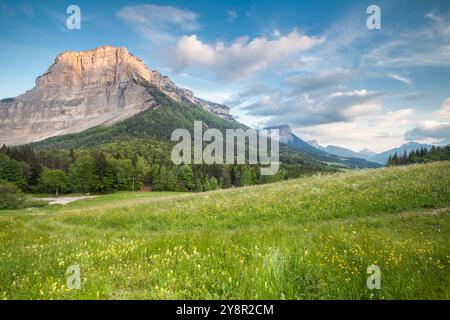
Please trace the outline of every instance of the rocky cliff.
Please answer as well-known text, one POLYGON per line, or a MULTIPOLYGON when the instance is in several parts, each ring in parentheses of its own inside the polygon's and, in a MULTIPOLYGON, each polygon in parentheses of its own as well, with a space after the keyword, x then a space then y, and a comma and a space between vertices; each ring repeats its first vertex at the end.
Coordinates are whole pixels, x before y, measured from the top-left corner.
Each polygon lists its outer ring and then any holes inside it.
POLYGON ((149 85, 153 85, 176 101, 183 101, 198 105, 225 118, 227 117, 223 109, 219 113, 209 109, 212 103, 196 98, 191 90, 179 88, 169 79, 158 72, 151 70, 138 58, 134 56, 124 47, 115 47, 103 46, 90 51, 66 52, 57 56, 54 63, 47 72, 36 79, 36 87, 17 97, 0 100, 0 145, 22 144, 40 140, 57 135, 79 132, 100 124, 108 125, 121 121, 150 108, 158 107, 153 98, 145 88, 149 85))
POLYGON ((195 98, 195 103, 199 105, 204 109, 219 116, 224 119, 229 120, 230 120, 234 119, 232 115, 230 114, 230 110, 227 106, 209 101, 204 100, 199 98, 195 98))

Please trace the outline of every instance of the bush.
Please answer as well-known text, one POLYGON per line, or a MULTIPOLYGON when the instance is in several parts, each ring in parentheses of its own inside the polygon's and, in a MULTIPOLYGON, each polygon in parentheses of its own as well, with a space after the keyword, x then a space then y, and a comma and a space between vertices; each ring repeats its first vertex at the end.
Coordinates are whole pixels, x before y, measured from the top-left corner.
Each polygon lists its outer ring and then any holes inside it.
POLYGON ((34 200, 29 198, 21 192, 19 188, 13 183, 4 180, 0 180, 0 209, 21 209, 19 208, 42 206, 46 204, 45 202, 41 201, 34 200))
POLYGON ((4 181, 0 181, 0 209, 11 209, 24 208, 26 201, 25 196, 21 192, 18 187, 14 184, 3 180, 4 181))

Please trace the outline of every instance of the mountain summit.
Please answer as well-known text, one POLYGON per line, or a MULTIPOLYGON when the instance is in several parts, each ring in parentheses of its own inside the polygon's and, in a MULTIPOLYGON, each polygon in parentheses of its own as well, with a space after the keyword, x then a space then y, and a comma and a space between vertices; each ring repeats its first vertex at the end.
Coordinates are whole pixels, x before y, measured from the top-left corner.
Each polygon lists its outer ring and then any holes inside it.
POLYGON ((150 70, 140 59, 133 55, 124 47, 102 46, 90 51, 66 52, 58 55, 46 73, 38 77, 34 88, 17 97, 0 100, 0 144, 22 144, 40 140, 57 135, 79 132, 100 124, 107 125, 119 122, 148 109, 159 107, 147 89, 150 85, 156 87, 166 95, 178 102, 186 102, 198 105, 209 111, 227 119, 231 118, 227 107, 197 98, 190 90, 178 88, 168 77, 162 75, 157 71, 150 70))

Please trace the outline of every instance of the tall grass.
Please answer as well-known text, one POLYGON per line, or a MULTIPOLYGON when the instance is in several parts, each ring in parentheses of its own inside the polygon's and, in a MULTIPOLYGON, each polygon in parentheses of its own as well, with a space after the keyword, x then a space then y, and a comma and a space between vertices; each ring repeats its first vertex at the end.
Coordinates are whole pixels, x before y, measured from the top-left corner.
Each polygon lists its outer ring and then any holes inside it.
POLYGON ((450 215, 448 209, 434 210, 450 205, 450 162, 438 163, 310 177, 276 184, 197 194, 126 194, 112 195, 73 203, 67 206, 54 206, 0 214, 0 298, 13 299, 99 299, 149 298, 154 299, 220 299, 446 299, 450 298, 450 215), (368 265, 377 264, 381 270, 381 290, 369 290, 366 285, 368 265), (67 268, 71 265, 80 265, 82 283, 81 290, 67 289, 67 268))

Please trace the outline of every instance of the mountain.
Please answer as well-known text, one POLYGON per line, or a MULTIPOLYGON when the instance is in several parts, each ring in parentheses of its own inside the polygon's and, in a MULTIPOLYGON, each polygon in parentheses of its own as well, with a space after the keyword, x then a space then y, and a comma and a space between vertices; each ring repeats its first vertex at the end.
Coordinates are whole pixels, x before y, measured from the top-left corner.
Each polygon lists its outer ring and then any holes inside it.
POLYGON ((311 141, 310 143, 316 148, 327 153, 341 157, 357 158, 364 159, 370 162, 375 162, 382 165, 386 164, 389 157, 397 153, 397 155, 402 155, 406 151, 407 154, 412 151, 422 148, 431 149, 432 145, 426 144, 422 144, 415 142, 410 142, 399 147, 380 153, 376 153, 365 148, 358 152, 353 151, 342 147, 330 145, 326 147, 323 147, 316 142, 318 141, 311 141))
POLYGON ((321 146, 317 141, 313 140, 308 142, 316 148, 320 150, 324 151, 328 153, 342 157, 358 158, 363 159, 370 161, 371 161, 372 157, 376 155, 376 153, 369 150, 369 149, 365 148, 358 152, 354 152, 354 151, 349 149, 337 146, 331 145, 329 145, 326 147, 321 146))
POLYGON ((357 154, 366 159, 370 159, 376 155, 377 153, 372 151, 367 148, 364 148, 358 152, 357 153, 357 154))
MULTIPOLYGON (((149 109, 121 122, 106 126, 100 125, 81 132, 52 137, 29 145, 40 154, 50 152, 51 159, 55 150, 67 155, 72 148, 76 152, 96 152, 101 151, 118 158, 129 158, 137 155, 151 160, 148 161, 170 168, 173 164, 170 156, 174 143, 169 140, 174 129, 184 128, 192 132, 194 120, 202 121, 205 128, 215 128, 223 132, 227 129, 234 128, 248 129, 246 126, 234 120, 226 120, 217 115, 210 112, 197 105, 190 104, 186 102, 178 102, 167 96, 156 87, 150 85, 146 89, 160 107, 149 109)), ((281 177, 296 177, 304 173, 325 172, 330 172, 338 170, 337 166, 327 165, 303 152, 281 144, 280 147, 281 177)), ((194 170, 203 172, 208 169, 198 168, 194 170)))
POLYGON ((342 155, 337 155, 327 152, 325 148, 320 147, 318 144, 313 142, 316 146, 306 142, 294 134, 292 132, 291 128, 287 125, 281 125, 277 126, 272 126, 265 128, 268 130, 278 129, 280 136, 280 142, 285 144, 297 150, 300 150, 313 157, 321 161, 329 163, 337 163, 348 167, 359 168, 374 168, 379 167, 379 164, 362 159, 357 157, 342 155))
POLYGON ((315 140, 308 140, 307 143, 314 147, 318 149, 322 149, 323 147, 315 140))
POLYGON ((329 145, 321 150, 325 151, 328 152, 328 153, 343 157, 348 157, 359 158, 368 160, 369 158, 366 157, 359 153, 352 151, 352 150, 337 146, 331 145, 329 145))
MULTIPOLYGON (((38 77, 34 88, 17 97, 0 100, 0 145, 19 145, 28 144, 37 149, 47 149, 51 151, 62 149, 97 149, 114 144, 126 151, 130 148, 146 148, 162 150, 158 155, 165 159, 169 158, 171 147, 170 136, 175 129, 182 128, 192 131, 194 120, 202 121, 206 128, 217 128, 223 132, 227 129, 239 128, 248 129, 248 127, 234 120, 227 106, 208 101, 195 97, 192 91, 178 88, 171 80, 158 72, 150 70, 140 59, 132 55, 126 48, 103 46, 90 51, 66 52, 58 55, 46 73, 38 77)), ((284 146, 280 146, 280 158, 287 163, 313 170, 327 170, 331 168, 303 152, 284 146)))
MULTIPOLYGON (((216 128, 222 131, 235 128, 247 129, 247 127, 233 119, 227 106, 196 98, 191 90, 178 88, 168 77, 163 76, 157 71, 150 70, 140 59, 134 56, 124 47, 103 46, 90 51, 66 52, 58 55, 46 73, 38 77, 34 88, 17 97, 0 100, 0 144, 14 145, 21 144, 29 144, 38 149, 94 148, 112 143, 123 143, 149 147, 153 144, 162 145, 165 153, 170 149, 170 136, 175 129, 182 128, 192 131, 194 120, 203 121, 205 128, 216 128)), ((378 166, 364 160, 334 156, 315 148, 291 133, 290 127, 285 126, 282 131, 287 140, 280 147, 280 160, 289 165, 299 165, 308 170, 330 170, 330 168, 361 168, 378 166)))
POLYGON ((332 145, 328 145, 328 146, 322 149, 323 150, 329 153, 339 156, 346 157, 365 158, 359 154, 353 151, 352 150, 337 146, 332 145))
POLYGON ((41 141, 30 144, 38 148, 88 148, 119 140, 136 139, 150 139, 164 141, 170 141, 171 134, 175 129, 182 128, 186 129, 192 132, 194 121, 202 121, 205 127, 216 128, 223 132, 227 129, 240 128, 247 129, 246 126, 234 120, 226 120, 206 110, 199 106, 186 102, 180 102, 173 99, 153 85, 149 84, 145 88, 146 94, 152 97, 152 101, 159 107, 150 108, 131 117, 120 122, 110 125, 99 125, 80 132, 51 137, 41 141))
POLYGON ((186 102, 198 105, 204 109, 216 114, 225 119, 231 119, 228 107, 200 99, 195 97, 192 91, 178 88, 174 83, 157 71, 152 71, 138 58, 134 56, 124 47, 116 47, 104 46, 93 50, 76 52, 66 52, 58 55, 46 73, 38 77, 34 88, 17 97, 0 100, 0 144, 14 145, 38 141, 49 137, 71 133, 80 132, 98 125, 109 125, 120 122, 146 110, 159 107, 152 96, 146 88, 152 86, 177 102, 186 102))
POLYGON ((423 144, 415 142, 409 142, 399 147, 377 154, 371 158, 371 160, 381 164, 386 164, 388 160, 388 158, 396 153, 400 156, 404 154, 405 151, 408 154, 412 151, 423 148, 430 149, 431 149, 432 145, 427 144, 423 144))

